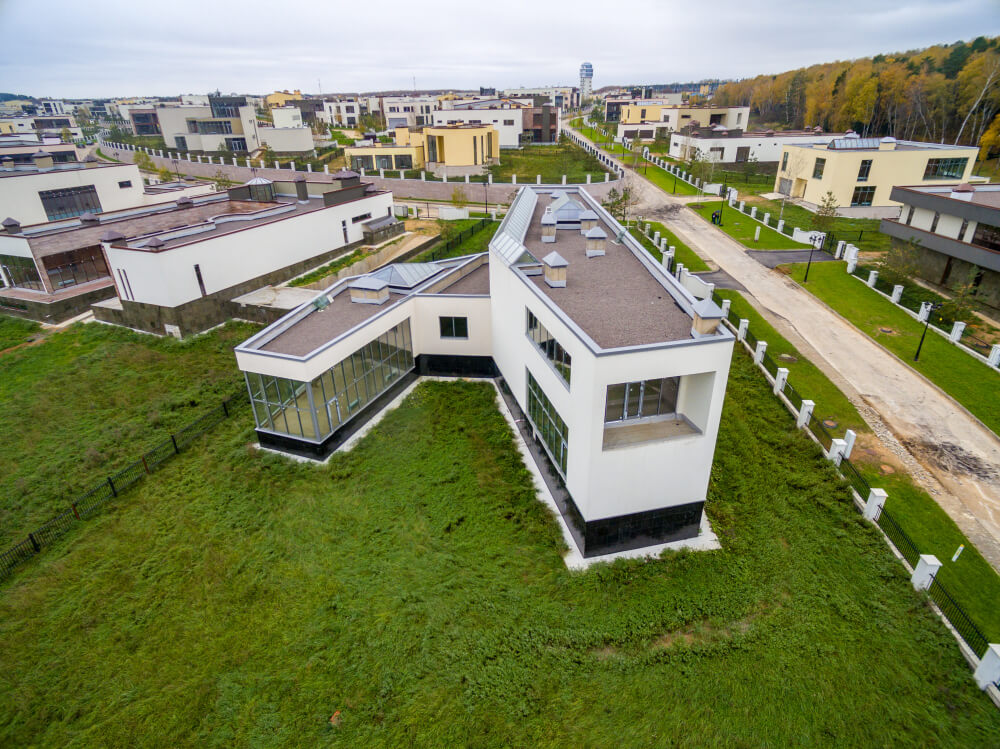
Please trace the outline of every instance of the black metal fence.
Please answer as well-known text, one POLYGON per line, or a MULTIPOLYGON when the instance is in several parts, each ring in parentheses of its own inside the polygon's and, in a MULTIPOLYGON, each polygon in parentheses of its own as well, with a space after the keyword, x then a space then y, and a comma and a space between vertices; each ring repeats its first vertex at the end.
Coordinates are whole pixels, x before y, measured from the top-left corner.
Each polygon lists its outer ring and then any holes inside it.
POLYGON ((989 648, 989 641, 947 590, 935 575, 927 592, 948 620, 972 651, 981 659, 989 648))
POLYGON ((60 538, 76 524, 93 516, 104 506, 151 473, 163 463, 192 444, 194 440, 230 416, 235 408, 248 403, 247 392, 242 390, 224 400, 213 409, 160 443, 132 463, 106 478, 73 501, 68 509, 44 524, 28 535, 24 540, 0 553, 0 579, 6 578, 21 564, 39 553, 60 538))
POLYGON ((464 241, 479 232, 484 230, 493 223, 491 218, 482 218, 450 239, 436 246, 418 259, 425 262, 450 257, 450 252, 461 245, 464 241))
POLYGON ((877 517, 876 522, 911 567, 915 567, 919 559, 920 554, 914 542, 887 510, 883 508, 877 517))

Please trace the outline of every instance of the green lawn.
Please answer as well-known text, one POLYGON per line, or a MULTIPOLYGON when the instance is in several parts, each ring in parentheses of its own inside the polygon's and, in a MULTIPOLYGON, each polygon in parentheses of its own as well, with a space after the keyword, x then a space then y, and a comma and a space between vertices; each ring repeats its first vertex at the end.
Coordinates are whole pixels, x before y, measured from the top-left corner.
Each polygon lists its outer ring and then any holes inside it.
POLYGON ((69 506, 69 500, 123 466, 215 406, 242 386, 242 378, 234 366, 232 347, 257 329, 249 324, 232 324, 184 342, 135 333, 122 328, 94 324, 78 324, 50 336, 42 343, 0 355, 0 420, 8 437, 0 441, 0 498, 0 550, 23 538, 27 533, 69 506))
POLYGON ((121 502, 22 570, 0 595, 0 656, 13 687, 0 692, 0 734, 7 745, 76 746, 660 746, 670 744, 725 746, 996 745, 1000 740, 1000 714, 976 688, 955 643, 913 588, 875 530, 860 519, 830 465, 793 425, 743 354, 734 358, 707 509, 725 548, 717 553, 676 553, 654 562, 625 561, 580 574, 564 569, 559 530, 538 500, 488 384, 427 382, 348 453, 316 467, 249 450, 249 418, 228 420, 121 502))
POLYGON ((41 330, 40 324, 30 320, 0 314, 0 352, 12 347, 23 343, 36 336, 41 330))
MULTIPOLYGON (((808 249, 808 245, 793 241, 791 238, 766 226, 735 209, 727 205, 723 210, 723 223, 721 230, 745 246, 751 249, 808 249), (760 227, 760 242, 754 242, 755 231, 760 227)), ((715 200, 702 203, 692 203, 687 206, 707 221, 711 221, 711 214, 722 206, 723 201, 715 200)))
POLYGON ((567 175, 568 182, 585 182, 588 173, 595 182, 604 179, 605 169, 597 159, 580 147, 568 141, 554 145, 539 145, 529 146, 519 149, 504 149, 500 155, 500 163, 489 167, 495 181, 510 182, 512 175, 517 175, 520 182, 527 183, 534 183, 537 175, 541 175, 543 183, 560 183, 563 175, 567 175))
MULTIPOLYGON (((665 192, 671 195, 675 194, 684 196, 699 195, 700 191, 692 185, 655 165, 644 161, 637 172, 665 192)), ((634 160, 629 156, 625 162, 631 167, 634 160)))
POLYGON ((371 252, 370 248, 365 249, 359 248, 337 259, 303 275, 291 280, 288 285, 295 287, 305 286, 331 276, 362 259, 371 252))
POLYGON ((500 221, 488 223, 480 229, 446 250, 442 250, 443 245, 439 245, 414 258, 409 262, 426 262, 473 254, 486 251, 491 240, 500 226, 500 221))
MULTIPOLYGON (((890 237, 879 231, 880 221, 876 219, 866 219, 839 217, 834 219, 833 231, 834 235, 856 245, 864 251, 888 251, 890 237)), ((776 223, 779 213, 788 226, 793 226, 810 231, 815 214, 797 205, 787 202, 782 210, 781 201, 773 201, 755 196, 749 196, 746 201, 748 205, 758 206, 758 213, 769 212, 776 223)))
MULTIPOLYGON (((652 235, 657 231, 661 231, 661 237, 666 236, 668 240, 666 245, 675 247, 675 262, 683 263, 686 268, 692 272, 698 272, 711 270, 706 262, 660 222, 649 222, 651 227, 650 231, 652 235)), ((658 261, 662 260, 662 253, 654 245, 651 239, 647 238, 638 228, 633 228, 632 233, 658 261)), ((641 224, 648 223, 642 220, 641 224)))
MULTIPOLYGON (((1000 599, 1000 577, 948 515, 929 494, 904 473, 883 476, 879 470, 880 462, 856 449, 851 459, 873 487, 884 488, 888 494, 886 505, 893 517, 914 541, 921 552, 935 554, 944 564, 939 577, 991 641, 1000 640, 1000 609, 994 603, 1000 599), (949 561, 960 544, 966 548, 956 563, 949 561)), ((848 428, 861 435, 872 432, 852 403, 825 374, 776 331, 738 291, 721 289, 718 294, 731 300, 730 320, 737 325, 740 317, 750 320, 749 329, 759 340, 768 341, 768 353, 779 365, 789 370, 789 382, 801 396, 816 402, 815 413, 820 420, 832 419, 840 425, 829 430, 835 437, 842 437, 848 428), (793 355, 798 361, 791 362, 778 359, 781 354, 793 355)))
MULTIPOLYGON (((845 272, 845 265, 842 261, 813 264, 808 282, 802 286, 823 301, 865 333, 894 353, 904 362, 925 376, 969 410, 996 433, 1000 433, 1000 373, 961 350, 936 333, 928 332, 918 363, 913 360, 923 328, 922 324, 845 272), (895 331, 888 334, 880 331, 884 327, 895 331)), ((791 265, 792 278, 801 284, 805 268, 803 264, 791 265)))

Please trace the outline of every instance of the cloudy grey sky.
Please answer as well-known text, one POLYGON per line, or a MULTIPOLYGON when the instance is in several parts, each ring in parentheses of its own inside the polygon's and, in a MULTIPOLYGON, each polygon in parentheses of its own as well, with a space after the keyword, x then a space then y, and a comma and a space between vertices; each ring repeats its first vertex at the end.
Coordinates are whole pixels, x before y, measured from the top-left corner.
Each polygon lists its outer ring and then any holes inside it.
POLYGON ((580 61, 589 60, 595 67, 595 85, 684 81, 712 77, 742 77, 806 65, 1000 34, 1000 0, 869 0, 861 4, 837 0, 806 0, 796 3, 718 0, 713 3, 672 0, 542 2, 538 0, 465 1, 249 0, 121 0, 0 0, 0 28, 5 36, 0 52, 0 90, 46 97, 92 97, 202 93, 211 90, 246 93, 297 88, 315 94, 321 79, 323 93, 404 88, 433 88, 511 87, 577 83, 580 61))

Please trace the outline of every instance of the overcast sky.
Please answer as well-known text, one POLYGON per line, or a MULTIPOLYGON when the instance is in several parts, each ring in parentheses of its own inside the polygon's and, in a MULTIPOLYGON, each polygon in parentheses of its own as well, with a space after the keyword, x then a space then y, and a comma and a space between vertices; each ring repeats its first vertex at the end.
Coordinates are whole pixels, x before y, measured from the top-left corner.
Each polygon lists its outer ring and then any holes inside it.
POLYGON ((209 91, 256 93, 298 88, 307 93, 323 93, 407 88, 455 88, 576 85, 581 61, 594 63, 594 86, 668 82, 774 73, 806 65, 1000 34, 1000 0, 869 0, 863 3, 823 0, 788 3, 718 0, 712 3, 670 0, 542 2, 538 0, 462 1, 253 0, 173 0, 169 2, 89 0, 0 0, 0 91, 59 98, 205 93, 209 91))

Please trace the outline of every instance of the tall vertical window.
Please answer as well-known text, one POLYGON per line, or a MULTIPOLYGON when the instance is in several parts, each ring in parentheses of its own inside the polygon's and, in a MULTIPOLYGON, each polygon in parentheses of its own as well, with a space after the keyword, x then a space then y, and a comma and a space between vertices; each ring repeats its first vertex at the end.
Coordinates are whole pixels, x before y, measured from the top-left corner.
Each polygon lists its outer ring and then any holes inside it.
POLYGON ((567 467, 568 441, 568 430, 564 421, 558 414, 550 401, 529 371, 527 371, 527 414, 551 459, 565 480, 567 467))
POLYGON ((571 367, 572 361, 570 355, 547 330, 538 320, 530 310, 526 310, 527 319, 526 328, 526 335, 531 339, 553 367, 568 385, 571 379, 571 367))
POLYGON ((606 394, 605 423, 664 415, 676 414, 680 377, 665 378, 609 385, 606 394))
POLYGON ((969 224, 969 219, 963 219, 957 238, 960 241, 964 241, 964 237, 967 231, 969 224))
POLYGON ((824 173, 826 158, 817 158, 815 162, 813 174, 813 178, 818 179, 822 179, 824 173))
POLYGON ((787 151, 782 154, 781 170, 784 171, 787 169, 788 161, 789 157, 789 153, 787 151))
POLYGON ((940 213, 935 211, 929 230, 931 233, 935 233, 940 219, 940 213))
POLYGON ((908 210, 906 219, 905 223, 910 226, 914 215, 915 207, 911 205, 908 210))
POLYGON ((89 184, 88 186, 41 191, 38 194, 47 216, 50 221, 74 217, 90 212, 98 213, 102 210, 95 186, 89 184))
POLYGON ((859 170, 857 181, 862 182, 867 181, 869 178, 873 160, 869 159, 866 160, 862 160, 859 170))

